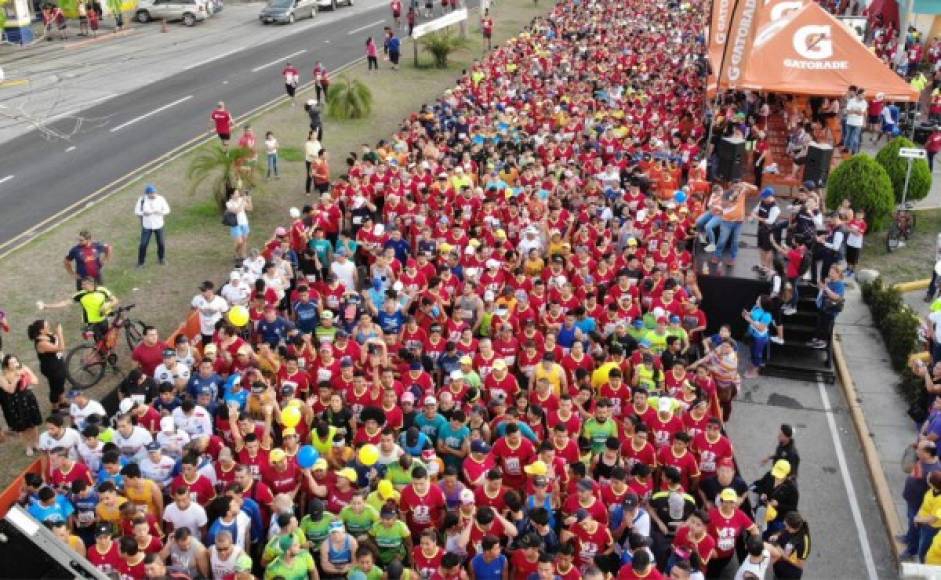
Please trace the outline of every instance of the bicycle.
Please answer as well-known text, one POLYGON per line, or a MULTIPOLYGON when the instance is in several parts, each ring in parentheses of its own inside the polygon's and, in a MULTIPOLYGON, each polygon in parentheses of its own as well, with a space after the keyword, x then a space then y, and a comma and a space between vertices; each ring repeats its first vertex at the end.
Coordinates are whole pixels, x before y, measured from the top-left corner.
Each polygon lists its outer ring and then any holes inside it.
POLYGON ((86 341, 69 350, 65 360, 67 380, 76 388, 81 389, 89 388, 99 383, 109 367, 115 372, 119 372, 117 365, 118 358, 115 352, 122 330, 129 350, 133 350, 143 339, 145 324, 139 320, 129 318, 128 313, 136 304, 130 304, 120 307, 111 315, 107 331, 98 339, 93 330, 87 330, 82 334, 86 341))
POLYGON ((890 253, 896 249, 905 246, 905 241, 909 240, 914 232, 916 224, 916 216, 913 210, 914 205, 910 202, 907 202, 898 206, 895 212, 893 222, 890 227, 886 239, 886 250, 890 253))

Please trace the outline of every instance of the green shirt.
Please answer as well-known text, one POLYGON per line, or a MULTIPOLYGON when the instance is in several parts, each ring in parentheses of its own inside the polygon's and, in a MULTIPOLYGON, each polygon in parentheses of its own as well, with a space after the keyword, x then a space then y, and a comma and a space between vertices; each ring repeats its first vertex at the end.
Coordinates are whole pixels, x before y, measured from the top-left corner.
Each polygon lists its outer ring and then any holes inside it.
POLYGON ((669 335, 665 331, 662 335, 655 330, 650 330, 644 337, 650 342, 652 351, 659 356, 666 348, 666 341, 669 335))
POLYGON ((397 461, 389 464, 387 467, 386 478, 390 480, 394 486, 405 486, 412 482, 412 473, 417 466, 425 467, 421 460, 413 459, 411 465, 408 470, 403 469, 397 461))
POLYGON ((327 327, 322 325, 318 325, 315 329, 314 334, 319 343, 323 343, 325 341, 332 343, 335 337, 338 328, 333 326, 327 327))
POLYGON ((482 380, 480 376, 477 372, 472 370, 472 371, 463 373, 465 382, 467 383, 469 387, 475 388, 479 390, 482 384, 482 380))
POLYGON ((286 580, 307 580, 311 570, 315 569, 314 559, 308 551, 300 551, 293 559, 290 563, 285 562, 283 556, 280 556, 266 567, 264 578, 267 580, 278 577, 282 577, 286 580))
POLYGON ((410 536, 410 532, 406 524, 400 520, 396 520, 391 526, 385 526, 381 521, 376 523, 370 531, 370 535, 374 538, 379 550, 379 560, 383 565, 387 564, 396 558, 404 559, 406 555, 405 543, 404 540, 410 536))
POLYGON ((382 570, 379 566, 374 565, 369 572, 364 571, 358 566, 354 566, 347 575, 347 578, 352 578, 356 572, 362 573, 365 576, 367 580, 382 580, 384 574, 382 570))
POLYGON ((592 453, 595 454, 601 453, 605 448, 605 444, 608 438, 617 436, 617 424, 610 418, 603 423, 598 422, 593 416, 584 424, 583 432, 592 441, 592 453))
POLYGON ((98 286, 94 290, 88 291, 83 290, 73 295, 73 300, 81 305, 83 312, 83 317, 86 324, 94 324, 102 322, 106 319, 107 315, 104 306, 114 298, 109 290, 102 286, 98 286))
MULTIPOLYGON (((264 549, 262 559, 265 561, 270 562, 282 555, 283 551, 281 549, 279 544, 280 540, 283 536, 283 534, 277 534, 269 540, 264 549)), ((293 534, 296 543, 297 543, 301 546, 307 546, 307 538, 303 530, 298 528, 293 534)))
POLYGON ((361 513, 357 513, 349 506, 344 507, 339 514, 340 519, 345 525, 349 533, 354 536, 359 536, 368 533, 373 526, 379 519, 379 514, 372 506, 366 505, 361 513))
POLYGON ((329 525, 338 519, 334 514, 328 512, 324 512, 323 517, 318 521, 313 521, 310 515, 305 515, 302 519, 299 525, 299 529, 302 530, 311 543, 313 549, 318 549, 322 543, 329 535, 329 525))

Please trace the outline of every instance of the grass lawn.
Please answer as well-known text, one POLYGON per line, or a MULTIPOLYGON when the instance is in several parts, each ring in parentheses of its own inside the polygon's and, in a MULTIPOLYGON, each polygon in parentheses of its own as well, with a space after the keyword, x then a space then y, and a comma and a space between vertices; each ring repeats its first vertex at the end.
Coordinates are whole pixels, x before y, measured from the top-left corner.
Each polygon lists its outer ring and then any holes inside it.
POLYGON ((874 234, 866 238, 859 267, 875 269, 880 272, 885 281, 891 284, 916 280, 930 277, 934 262, 937 235, 941 230, 941 209, 916 211, 916 228, 913 238, 907 242, 906 247, 897 249, 890 254, 885 249, 885 232, 874 234))
MULTIPOLYGON (((23 362, 39 373, 32 347, 24 333, 29 322, 43 316, 64 326, 68 348, 80 334, 80 314, 77 308, 41 313, 36 310, 36 301, 53 302, 70 296, 74 287, 62 268, 62 259, 82 228, 90 230, 95 238, 114 245, 114 260, 105 267, 105 285, 125 303, 137 303, 134 316, 158 327, 165 338, 184 320, 200 282, 207 279, 223 282, 232 264, 232 244, 207 187, 189 194, 185 174, 192 152, 142 177, 137 182, 107 199, 70 217, 61 226, 41 236, 0 262, 4 274, 0 279, 0 306, 7 312, 14 332, 4 337, 5 352, 18 354, 23 362), (157 266, 154 246, 145 269, 135 269, 139 224, 131 212, 146 182, 153 182, 170 203, 172 212, 167 221, 167 266, 157 266)), ((331 154, 331 166, 338 175, 348 151, 358 151, 360 143, 374 143, 397 130, 403 118, 453 85, 460 72, 481 56, 480 34, 474 34, 477 15, 471 14, 467 46, 452 54, 448 69, 413 68, 411 47, 403 47, 401 69, 394 72, 383 62, 379 74, 367 74, 365 62, 342 74, 363 80, 373 90, 374 108, 371 118, 340 123, 325 120, 324 145, 331 154)), ((303 147, 307 126, 304 110, 285 103, 250 120, 259 136, 271 130, 281 142, 281 178, 265 182, 254 195, 255 209, 251 217, 251 247, 261 247, 277 225, 288 225, 288 208, 312 201, 303 192, 304 176, 303 147)), ((495 44, 515 35, 537 15, 545 14, 552 5, 537 6, 529 0, 504 0, 496 10, 495 44)), ((13 440, 0 447, 0 486, 5 486, 29 461, 18 441, 13 440)), ((116 378, 110 377, 89 392, 94 397, 102 396, 115 386, 116 378)), ((42 408, 48 410, 47 384, 41 379, 36 394, 42 408)), ((126 351, 119 354, 126 368, 129 356, 126 351)), ((420 54, 421 62, 430 63, 430 55, 420 54)))

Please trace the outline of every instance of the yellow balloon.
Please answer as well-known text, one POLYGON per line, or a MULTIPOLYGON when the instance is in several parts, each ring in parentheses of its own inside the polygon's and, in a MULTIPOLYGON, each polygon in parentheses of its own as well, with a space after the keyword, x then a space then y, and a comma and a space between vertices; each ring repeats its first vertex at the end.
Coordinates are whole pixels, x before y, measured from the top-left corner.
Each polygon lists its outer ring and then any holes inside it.
POLYGON ((246 307, 240 305, 236 305, 229 310, 227 316, 230 323, 237 327, 244 327, 250 320, 249 312, 246 307))
POLYGON ((379 460, 379 450, 375 445, 367 444, 360 448, 358 454, 358 458, 360 463, 365 466, 372 466, 379 460))
POLYGON ((281 415, 281 422, 284 427, 296 427, 299 423, 301 419, 301 411, 296 407, 290 406, 282 410, 281 415))

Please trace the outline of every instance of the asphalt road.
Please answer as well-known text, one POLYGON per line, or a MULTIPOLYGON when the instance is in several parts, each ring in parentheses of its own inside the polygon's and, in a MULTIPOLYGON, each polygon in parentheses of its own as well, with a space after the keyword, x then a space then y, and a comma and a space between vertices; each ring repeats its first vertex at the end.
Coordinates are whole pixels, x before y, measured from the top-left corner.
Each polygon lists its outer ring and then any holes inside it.
POLYGON ((813 542, 812 554, 805 569, 804 579, 870 580, 898 578, 889 544, 889 539, 878 508, 856 435, 839 385, 827 385, 768 377, 746 380, 736 401, 728 428, 744 478, 750 482, 760 478, 770 467, 759 462, 774 450, 776 433, 780 424, 789 422, 795 429, 795 436, 801 459, 799 475, 799 510, 809 523, 813 542))
MULTIPOLYGON (((302 83, 309 80, 315 61, 320 60, 328 70, 334 70, 361 57, 366 36, 371 34, 381 42, 382 27, 392 22, 388 7, 384 2, 361 11, 340 7, 340 19, 295 32, 289 27, 283 26, 283 37, 265 44, 200 62, 197 58, 189 69, 86 109, 76 114, 91 121, 68 144, 46 138, 36 129, 0 146, 0 251, 41 231, 34 226, 179 146, 208 131, 210 113, 218 101, 223 100, 234 116, 239 116, 283 94, 284 90, 280 70, 288 59, 302 71, 302 83), (344 10, 350 10, 348 18, 341 15, 344 10)), ((61 119, 49 125, 67 132, 72 119, 61 119)))

